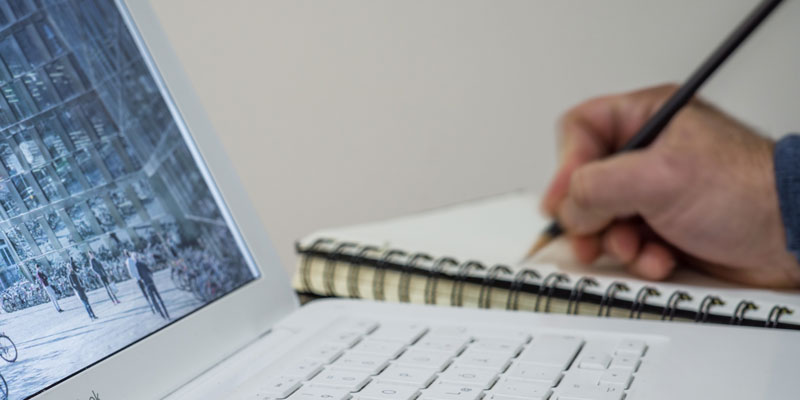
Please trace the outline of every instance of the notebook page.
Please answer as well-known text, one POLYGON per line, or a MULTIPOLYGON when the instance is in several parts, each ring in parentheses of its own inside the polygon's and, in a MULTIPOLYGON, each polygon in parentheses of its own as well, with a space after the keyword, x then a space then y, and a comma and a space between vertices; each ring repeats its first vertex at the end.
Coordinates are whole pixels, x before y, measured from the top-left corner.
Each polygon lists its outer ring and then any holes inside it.
MULTIPOLYGON (((682 308, 696 309, 705 296, 711 294, 720 296, 727 304, 714 308, 714 313, 731 314, 740 300, 753 301, 761 306, 759 310, 748 312, 749 317, 766 317, 770 307, 776 304, 785 305, 800 312, 800 297, 797 292, 745 288, 740 285, 723 281, 687 268, 680 269, 669 280, 662 282, 648 282, 634 278, 621 266, 604 259, 592 266, 583 266, 576 262, 564 242, 557 241, 546 248, 533 260, 521 262, 533 242, 550 221, 538 212, 539 197, 527 192, 515 192, 507 194, 458 204, 409 216, 347 227, 320 231, 302 241, 305 246, 321 236, 413 252, 425 252, 435 257, 450 256, 460 261, 476 260, 489 267, 496 264, 504 264, 514 268, 535 268, 542 276, 555 271, 569 274, 572 284, 582 276, 591 276, 599 281, 599 288, 586 290, 600 295, 607 285, 615 281, 624 282, 631 288, 631 292, 619 294, 620 298, 633 299, 637 290, 645 285, 654 286, 662 293, 660 297, 647 299, 648 304, 664 304, 674 290, 685 290, 693 297, 693 301, 680 303, 682 308)), ((788 322, 800 322, 797 316, 786 315, 782 320, 788 322)))

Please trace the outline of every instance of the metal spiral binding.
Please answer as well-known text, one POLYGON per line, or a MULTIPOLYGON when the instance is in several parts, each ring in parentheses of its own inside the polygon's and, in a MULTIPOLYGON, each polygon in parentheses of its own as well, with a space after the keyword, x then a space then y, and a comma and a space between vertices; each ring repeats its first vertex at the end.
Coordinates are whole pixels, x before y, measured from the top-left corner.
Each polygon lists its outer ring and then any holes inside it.
POLYGON ((425 299, 424 297, 425 304, 436 304, 436 291, 439 277, 446 266, 447 265, 459 265, 458 261, 450 257, 441 257, 435 261, 429 272, 428 277, 426 280, 425 289, 425 299))
POLYGON ((603 311, 604 307, 606 308, 605 317, 609 317, 615 298, 617 293, 622 292, 629 292, 630 288, 624 283, 615 281, 610 284, 606 289, 600 303, 597 316, 603 316, 603 311))
POLYGON ((793 315, 793 310, 788 308, 784 306, 776 306, 771 309, 767 319, 766 318, 765 327, 770 328, 777 328, 779 324, 779 321, 782 315, 786 314, 793 315))
POLYGON ((531 277, 539 280, 541 277, 537 271, 530 269, 522 269, 514 275, 508 294, 506 305, 506 310, 518 310, 519 293, 524 284, 526 278, 531 277))
POLYGON ((334 280, 336 267, 342 253, 346 248, 357 247, 357 244, 352 242, 342 242, 332 251, 330 257, 326 259, 323 269, 324 284, 325 286, 327 296, 335 296, 334 280))
POLYGON ((548 292, 544 312, 549 312, 550 302, 556 286, 559 283, 569 283, 569 278, 564 274, 555 272, 546 276, 541 285, 537 294, 534 310, 538 313, 541 296, 546 289, 548 292))
POLYGON ((732 316, 728 324, 735 325, 742 325, 745 317, 745 312, 752 310, 757 310, 759 307, 754 303, 750 301, 744 300, 738 303, 732 316))
POLYGON ((664 308, 661 316, 661 320, 666 320, 667 316, 669 316, 669 321, 674 320, 674 317, 677 310, 678 303, 682 301, 691 301, 692 297, 687 292, 683 291, 675 291, 670 295, 664 308))
POLYGON ((386 271, 385 264, 390 261, 391 258, 395 256, 405 256, 408 254, 404 251, 395 249, 391 249, 386 251, 378 262, 373 277, 373 298, 376 300, 385 300, 384 285, 386 271))
POLYGON ((485 268, 482 264, 476 261, 465 261, 459 268, 454 278, 453 283, 450 302, 451 306, 463 306, 463 290, 464 282, 469 273, 470 269, 474 266, 476 270, 484 270, 485 268))
MULTIPOLYGON (((312 292, 311 282, 310 267, 310 262, 311 258, 308 254, 304 255, 301 267, 302 272, 301 273, 303 287, 305 292, 312 292)), ((306 250, 306 252, 316 250, 320 246, 326 244, 330 244, 334 242, 334 240, 329 238, 319 238, 312 243, 306 250)), ((300 244, 297 244, 298 249, 300 244)))
MULTIPOLYGON (((348 293, 351 298, 360 298, 359 279, 360 265, 361 265, 359 261, 352 261, 347 275, 348 293)), ((366 254, 372 251, 379 251, 379 247, 368 245, 363 247, 354 257, 354 260, 362 260, 366 258, 366 254)))
POLYGON ((597 281, 590 277, 581 277, 573 287, 569 297, 566 314, 573 314, 577 315, 579 310, 579 306, 584 292, 587 287, 596 287, 599 285, 597 281), (574 303, 574 309, 572 308, 574 303))
POLYGON ((637 293, 634 301, 631 307, 630 312, 629 318, 633 318, 640 319, 645 305, 646 303, 646 299, 651 296, 660 296, 660 292, 653 287, 649 286, 643 286, 637 293))
POLYGON ((400 276, 400 279, 398 285, 398 297, 401 302, 410 302, 410 296, 409 292, 411 275, 410 270, 416 267, 416 264, 421 260, 430 261, 434 259, 431 256, 425 253, 416 253, 410 257, 409 261, 405 264, 400 276))
POLYGON ((493 284, 497 277, 500 273, 507 274, 513 274, 512 270, 507 265, 496 265, 488 270, 481 285, 479 294, 478 303, 478 308, 491 308, 491 295, 493 284))
MULTIPOLYGON (((470 261, 460 264, 456 259, 449 257, 434 258, 426 253, 416 253, 409 255, 404 250, 392 249, 383 251, 379 258, 368 257, 369 252, 380 252, 380 248, 366 244, 357 251, 359 244, 352 242, 338 242, 330 238, 319 238, 304 249, 298 241, 294 248, 302 256, 299 274, 303 291, 312 292, 311 263, 317 252, 325 253, 322 273, 325 296, 335 296, 335 281, 338 264, 346 260, 349 265, 346 278, 347 287, 346 294, 351 298, 361 298, 359 276, 362 265, 366 263, 375 266, 372 284, 373 297, 377 300, 385 300, 385 278, 387 267, 393 257, 400 256, 407 257, 407 261, 401 265, 397 291, 400 302, 410 302, 410 287, 414 270, 420 262, 433 262, 428 272, 424 288, 424 304, 436 304, 438 280, 447 266, 458 266, 453 277, 450 305, 463 306, 463 291, 471 270, 486 270, 480 262, 470 261)), ((509 266, 498 264, 487 270, 483 277, 478 295, 478 308, 491 308, 491 294, 500 275, 509 275, 514 272, 509 266)), ((544 312, 550 312, 550 304, 560 283, 570 282, 566 274, 555 272, 546 276, 538 286, 534 311, 540 311, 541 297, 545 296, 544 312)), ((532 269, 520 269, 511 279, 506 300, 506 310, 518 310, 520 293, 528 279, 541 279, 540 273, 532 269)), ((579 314, 579 308, 586 290, 600 285, 592 277, 582 277, 572 286, 567 303, 566 314, 579 314)), ((609 317, 618 293, 631 290, 623 282, 613 282, 606 287, 596 315, 609 317)), ((679 309, 679 303, 693 299, 686 291, 675 291, 669 297, 661 313, 661 320, 673 321, 679 309)), ((661 296, 655 287, 645 286, 638 291, 630 309, 629 318, 641 318, 649 296, 661 296)), ((726 304, 720 297, 709 295, 704 297, 695 314, 695 322, 708 322, 711 317, 711 308, 726 304)), ((727 324, 744 325, 746 313, 760 308, 754 303, 743 299, 737 305, 727 324)), ((781 328, 781 316, 793 314, 793 310, 784 306, 777 305, 772 307, 763 325, 768 328, 781 328)), ((714 316, 715 322, 720 316, 714 316)))
POLYGON ((695 322, 707 322, 710 313, 710 309, 714 306, 721 306, 726 303, 720 298, 712 295, 708 295, 702 300, 695 317, 695 322))

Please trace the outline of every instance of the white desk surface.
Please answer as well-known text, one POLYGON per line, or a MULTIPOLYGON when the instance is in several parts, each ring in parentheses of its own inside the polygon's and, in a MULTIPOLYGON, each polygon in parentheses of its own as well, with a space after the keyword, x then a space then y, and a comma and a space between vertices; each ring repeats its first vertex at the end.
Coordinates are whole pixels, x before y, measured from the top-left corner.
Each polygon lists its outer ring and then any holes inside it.
MULTIPOLYGON (((153 2, 157 13, 272 238, 287 269, 294 269, 293 240, 316 229, 384 218, 522 187, 544 188, 555 166, 555 123, 562 110, 590 96, 664 82, 680 82, 758 1, 750 0, 655 0, 555 1, 422 0, 254 1, 173 0, 153 2)), ((788 0, 709 83, 701 93, 766 134, 776 137, 800 129, 800 1, 788 0)))

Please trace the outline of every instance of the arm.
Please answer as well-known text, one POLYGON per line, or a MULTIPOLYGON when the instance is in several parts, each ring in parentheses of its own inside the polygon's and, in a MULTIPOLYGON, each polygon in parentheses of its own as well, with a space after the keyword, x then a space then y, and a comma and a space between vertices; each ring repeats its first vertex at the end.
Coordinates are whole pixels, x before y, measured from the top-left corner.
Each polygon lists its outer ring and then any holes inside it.
POLYGON ((785 137, 778 142, 775 149, 775 167, 776 181, 782 218, 785 229, 788 250, 800 259, 800 135, 791 135, 785 137))

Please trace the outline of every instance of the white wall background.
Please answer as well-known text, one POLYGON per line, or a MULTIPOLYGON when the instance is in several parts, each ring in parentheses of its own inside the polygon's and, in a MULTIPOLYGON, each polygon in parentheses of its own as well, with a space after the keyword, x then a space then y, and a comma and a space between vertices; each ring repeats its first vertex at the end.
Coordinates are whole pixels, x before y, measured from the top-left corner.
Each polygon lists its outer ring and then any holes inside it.
MULTIPOLYGON (((523 187, 543 189, 555 166, 555 123, 561 111, 589 96, 683 79, 757 2, 752 0, 671 0, 542 1, 416 0, 259 1, 161 0, 152 3, 207 112, 288 269, 294 269, 293 240, 318 228, 369 221, 523 187)), ((788 0, 701 93, 767 134, 779 136, 800 126, 800 1, 788 0)))

